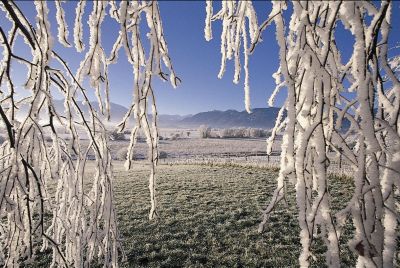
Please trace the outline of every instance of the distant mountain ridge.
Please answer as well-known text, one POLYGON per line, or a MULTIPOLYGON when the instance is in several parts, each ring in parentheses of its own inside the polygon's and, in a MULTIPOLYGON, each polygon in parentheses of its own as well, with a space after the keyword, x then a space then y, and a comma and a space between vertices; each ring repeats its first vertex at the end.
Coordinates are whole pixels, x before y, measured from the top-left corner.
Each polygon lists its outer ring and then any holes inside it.
MULTIPOLYGON (((250 114, 245 111, 229 110, 223 111, 217 110, 202 112, 192 115, 177 115, 159 114, 158 119, 158 126, 166 128, 197 128, 202 125, 206 125, 215 128, 245 127, 269 129, 273 128, 280 108, 272 107, 267 108, 254 108, 250 114)), ((109 122, 104 118, 106 124, 110 126, 115 126, 116 123, 120 122, 128 110, 125 106, 110 102, 110 108, 111 116, 109 122)), ((53 101, 57 111, 62 114, 65 109, 63 100, 55 100, 53 101)), ((89 115, 88 106, 83 104, 82 102, 78 102, 78 105, 82 110, 86 117, 89 115)), ((344 118, 341 131, 345 131, 350 127, 350 122, 345 118, 344 118)), ((26 114, 29 108, 25 105, 20 108, 19 114, 26 114)), ((99 110, 99 106, 97 102, 91 102, 93 108, 98 111, 99 110)), ((130 122, 134 124, 133 115, 130 122)), ((286 111, 283 115, 286 116, 286 111)))
MULTIPOLYGON (((267 108, 254 108, 250 114, 245 111, 241 111, 241 112, 234 110, 221 111, 217 110, 199 113, 192 116, 188 116, 177 124, 182 127, 197 127, 201 125, 206 125, 215 128, 244 127, 271 129, 274 127, 280 108, 274 107, 267 108)), ((338 131, 344 132, 348 130, 350 126, 350 122, 347 118, 343 118, 341 129, 338 131)), ((286 117, 286 111, 284 111, 283 117, 286 117)), ((335 113, 334 120, 336 120, 337 116, 335 113)))
MULTIPOLYGON (((187 116, 177 115, 159 114, 158 119, 158 125, 161 127, 198 127, 201 125, 207 125, 216 128, 239 127, 268 128, 272 128, 274 124, 280 108, 272 107, 270 108, 254 108, 250 114, 245 111, 230 110, 224 111, 215 110, 213 111, 203 112, 192 115, 185 115, 187 116)), ((110 102, 111 119, 110 119, 111 123, 115 123, 120 122, 128 110, 125 106, 110 102)), ((57 111, 62 112, 64 109, 64 102, 61 100, 53 100, 57 111)), ((84 114, 88 116, 88 107, 80 102, 78 102, 79 107, 83 110, 84 114)), ((98 111, 99 107, 98 102, 91 102, 93 108, 98 111)))
MULTIPOLYGON (((222 111, 217 110, 202 112, 192 115, 177 115, 159 114, 158 119, 158 125, 161 127, 181 128, 186 127, 190 127, 194 128, 202 125, 206 125, 215 128, 242 127, 265 128, 272 128, 274 124, 280 108, 270 107, 272 108, 254 108, 250 114, 245 111, 230 110, 222 111)), ((110 102, 110 110, 111 114, 109 124, 114 124, 120 122, 128 110, 125 106, 110 102)), ((57 112, 61 114, 64 114, 65 109, 63 100, 53 100, 53 103, 57 112)), ((80 100, 78 104, 85 116, 89 116, 88 106, 83 104, 80 100)), ((23 105, 17 114, 23 115, 28 112, 28 105, 23 105)), ((97 101, 92 101, 91 104, 96 111, 99 111, 99 105, 97 101)), ((131 119, 133 122, 133 115, 131 119)))
POLYGON ((280 109, 281 108, 272 107, 268 108, 254 108, 250 114, 245 111, 240 112, 235 110, 219 111, 217 110, 199 113, 181 120, 179 124, 183 126, 189 126, 194 127, 202 125, 207 125, 211 127, 217 128, 238 127, 245 127, 262 128, 266 129, 273 128, 278 114, 280 109))

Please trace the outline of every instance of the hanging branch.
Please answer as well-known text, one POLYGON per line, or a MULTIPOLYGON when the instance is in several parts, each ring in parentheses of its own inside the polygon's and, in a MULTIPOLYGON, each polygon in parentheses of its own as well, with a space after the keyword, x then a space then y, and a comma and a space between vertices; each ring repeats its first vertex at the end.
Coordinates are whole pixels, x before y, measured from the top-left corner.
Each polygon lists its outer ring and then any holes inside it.
MULTIPOLYGON (((2 1, 0 7, 12 26, 7 34, 0 26, 0 44, 3 50, 3 57, 0 67, 0 118, 7 131, 8 138, 0 147, 0 264, 6 266, 21 266, 29 263, 37 256, 39 251, 52 250, 50 267, 88 267, 100 262, 106 267, 117 267, 122 252, 114 207, 112 161, 108 143, 108 135, 101 116, 110 117, 109 96, 108 65, 115 62, 119 47, 124 46, 128 59, 133 66, 134 86, 134 101, 121 126, 121 131, 126 127, 132 112, 136 119, 127 162, 131 165, 133 146, 136 141, 138 129, 143 128, 148 139, 151 171, 149 182, 151 201, 150 220, 156 215, 155 178, 158 153, 157 111, 152 83, 153 73, 164 79, 168 76, 161 69, 161 60, 169 71, 171 83, 175 88, 180 81, 172 67, 163 33, 157 1, 122 1, 117 9, 116 2, 93 1, 88 23, 90 34, 87 50, 78 70, 72 70, 65 59, 53 47, 53 38, 49 21, 49 10, 46 1, 35 1, 37 20, 34 28, 14 2, 2 1), (110 3, 110 17, 119 22, 121 31, 109 59, 102 45, 102 24, 108 15, 107 8, 110 3), (25 85, 27 96, 21 99, 17 97, 10 68, 15 61, 26 65, 28 73, 25 85), (149 27, 150 52, 146 60, 139 30, 142 13, 149 27), (17 36, 21 36, 32 56, 32 61, 17 55, 14 45, 17 36), (52 89, 58 90, 64 100, 64 112, 56 108, 52 89), (88 178, 87 159, 90 154, 94 154, 94 174, 88 178), (88 96, 88 91, 94 89, 99 105, 99 113, 88 96), (84 88, 83 81, 87 76, 91 88, 84 88), (82 142, 82 137, 87 137, 88 144, 82 142), (92 185, 90 189, 85 185, 89 180, 92 185), (61 69, 52 67, 55 61, 61 69), (151 114, 147 109, 151 101, 151 114), (56 191, 49 189, 56 184, 56 191), (23 113, 24 107, 28 107, 28 111, 23 113)), ((76 3, 76 15, 73 33, 75 49, 81 53, 85 48, 82 19, 85 11, 86 1, 76 3)), ((69 47, 66 16, 60 1, 55 1, 58 42, 69 47)))
MULTIPOLYGON (((280 67, 274 76, 277 86, 270 98, 269 105, 273 105, 275 97, 279 91, 286 89, 287 97, 268 142, 269 153, 276 134, 284 126, 279 177, 276 189, 269 204, 263 213, 263 220, 259 227, 261 232, 267 224, 269 215, 281 200, 285 200, 287 182, 295 185, 302 249, 299 260, 301 266, 309 267, 313 257, 311 246, 316 237, 321 237, 327 247, 326 262, 328 266, 336 267, 340 266, 339 240, 344 224, 351 218, 356 230, 349 246, 358 256, 357 267, 393 267, 396 253, 396 229, 398 225, 396 209, 399 205, 397 191, 400 181, 399 149, 400 143, 400 91, 398 57, 388 58, 388 40, 390 29, 392 2, 383 0, 379 7, 365 1, 322 1, 292 2, 293 12, 289 23, 285 27, 284 14, 287 8, 286 2, 272 0, 272 8, 267 19, 256 29, 249 27, 252 43, 248 46, 243 39, 245 68, 248 60, 247 54, 252 53, 260 41, 263 31, 274 21, 276 28, 276 35, 279 48, 280 67), (343 210, 334 215, 330 206, 329 180, 327 174, 328 165, 342 153, 354 170, 353 176, 355 187, 352 199, 343 210), (356 40, 352 56, 347 64, 342 62, 335 37, 336 25, 340 21, 356 40), (342 126, 345 118, 350 126, 345 131, 342 126), (350 145, 357 140, 355 148, 350 145), (347 93, 356 92, 355 96, 347 93), (332 155, 331 150, 338 152, 332 155)), ((243 21, 243 5, 250 5, 252 1, 232 1, 222 4, 221 10, 213 14, 212 1, 207 1, 206 40, 211 38, 211 26, 209 18, 222 20, 221 49, 222 57, 221 70, 225 69, 226 59, 230 59, 242 48, 237 38, 231 36, 243 21)), ((240 58, 235 55, 235 83, 240 72, 240 58)), ((248 80, 243 84, 248 91, 248 80)))
POLYGON ((156 198, 155 169, 158 159, 158 147, 157 112, 153 89, 151 85, 154 75, 158 75, 163 80, 167 80, 167 76, 162 69, 162 61, 170 74, 170 83, 175 88, 181 80, 176 76, 169 57, 167 46, 164 35, 162 31, 162 24, 157 1, 138 1, 125 2, 121 2, 118 14, 115 19, 120 22, 121 27, 118 38, 115 43, 108 61, 110 63, 114 63, 117 59, 118 52, 121 47, 124 47, 127 58, 133 67, 134 85, 133 101, 128 111, 119 125, 119 131, 123 131, 127 126, 132 115, 135 117, 135 125, 132 131, 125 167, 128 169, 132 167, 133 150, 137 140, 139 129, 142 128, 146 136, 149 149, 148 157, 151 170, 149 181, 149 187, 151 199, 151 207, 149 215, 150 220, 154 219, 156 215, 156 198), (149 53, 146 59, 144 48, 144 44, 141 38, 140 27, 142 13, 145 17, 149 31, 146 35, 149 40, 149 53), (151 104, 151 115, 149 112, 149 101, 151 104))

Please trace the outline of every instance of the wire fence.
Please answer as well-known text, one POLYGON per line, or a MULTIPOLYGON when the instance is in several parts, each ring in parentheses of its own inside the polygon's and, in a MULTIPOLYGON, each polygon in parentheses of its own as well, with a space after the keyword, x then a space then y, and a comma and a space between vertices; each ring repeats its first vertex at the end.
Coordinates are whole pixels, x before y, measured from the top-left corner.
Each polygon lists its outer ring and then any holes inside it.
MULTIPOLYGON (((268 169, 278 170, 280 163, 280 152, 277 151, 273 152, 269 155, 265 152, 246 152, 224 153, 193 154, 179 155, 172 155, 159 160, 161 164, 196 164, 219 165, 231 165, 249 167, 267 168, 268 169)), ((343 160, 341 156, 335 156, 331 154, 329 163, 327 163, 328 167, 328 173, 338 175, 352 176, 354 171, 352 166, 347 162, 343 160)))

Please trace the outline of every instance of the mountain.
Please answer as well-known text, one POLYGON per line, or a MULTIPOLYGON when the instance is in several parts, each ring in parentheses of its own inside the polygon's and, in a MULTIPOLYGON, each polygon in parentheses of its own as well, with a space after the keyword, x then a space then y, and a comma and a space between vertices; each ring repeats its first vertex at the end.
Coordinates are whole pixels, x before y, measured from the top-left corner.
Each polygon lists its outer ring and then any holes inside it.
MULTIPOLYGON (((128 110, 126 107, 112 102, 110 102, 110 114, 111 112, 110 121, 111 124, 118 123, 123 119, 128 110)), ((173 115, 164 115, 162 114, 158 116, 158 122, 159 126, 164 127, 172 126, 172 127, 176 126, 176 122, 178 122, 187 116, 173 115)), ((65 108, 62 100, 55 101, 55 105, 59 111, 63 111, 61 109, 65 108)), ((85 114, 88 114, 88 109, 87 105, 83 105, 82 103, 78 103, 78 106, 83 110, 85 114)), ((99 111, 99 107, 98 102, 91 102, 92 107, 97 111, 99 111)), ((134 118, 132 113, 131 120, 132 124, 134 122, 134 118)), ((151 119, 151 114, 150 117, 151 119)))
POLYGON ((273 128, 280 108, 270 107, 272 108, 254 108, 250 114, 245 111, 240 112, 235 110, 220 111, 216 110, 212 111, 199 113, 189 117, 185 118, 178 123, 183 126, 197 127, 201 125, 207 125, 211 127, 217 128, 238 127, 268 128, 273 128))
MULTIPOLYGON (((160 114, 158 117, 158 126, 166 128, 186 128, 184 127, 196 128, 202 125, 206 125, 215 128, 243 127, 247 127, 269 129, 273 128, 280 108, 271 107, 269 108, 254 108, 250 114, 245 111, 228 110, 224 111, 215 110, 211 111, 198 113, 194 115, 185 115, 187 116, 160 114)), ((114 127, 116 123, 120 122, 128 110, 125 106, 110 102, 111 119, 109 123, 107 123, 105 117, 104 120, 107 125, 114 127)), ((54 100, 54 104, 58 112, 62 114, 65 109, 63 100, 54 100)), ((341 131, 347 131, 351 123, 345 118, 344 118, 341 131)), ((88 107, 79 101, 78 105, 86 116, 88 115, 88 107)), ((26 114, 28 111, 28 106, 24 105, 17 114, 26 114)), ((93 108, 99 110, 98 102, 91 102, 93 108)), ((131 122, 134 124, 132 116, 131 122)))
MULTIPOLYGON (((251 115, 245 111, 240 112, 235 110, 220 111, 216 110, 212 111, 199 113, 185 118, 176 124, 181 127, 198 127, 201 125, 206 125, 215 128, 244 127, 271 129, 274 127, 276 119, 280 109, 281 108, 272 107, 268 108, 257 108, 253 109, 251 115)), ((347 118, 343 118, 342 127, 339 131, 344 132, 348 130, 350 126, 350 122, 347 118)), ((334 117, 335 121, 337 116, 335 113, 334 117)), ((284 112, 284 117, 286 116, 286 112, 284 112)))
POLYGON ((158 122, 159 126, 164 127, 180 127, 180 122, 185 119, 192 116, 193 115, 184 115, 186 116, 179 115, 175 115, 159 114, 158 117, 158 122))
MULTIPOLYGON (((109 123, 106 122, 106 118, 104 116, 104 121, 109 125, 114 125, 122 120, 128 110, 126 107, 112 102, 110 102, 110 112, 111 114, 109 123)), ((164 127, 179 127, 178 122, 191 115, 184 116, 178 115, 166 115, 162 114, 158 116, 158 122, 159 126, 164 127)), ((54 105, 56 110, 59 114, 64 114, 65 109, 63 100, 53 100, 54 105)), ((29 110, 28 104, 21 107, 17 113, 17 117, 21 118, 27 114, 29 110)), ((85 105, 80 101, 78 101, 78 106, 83 112, 85 116, 89 116, 89 109, 87 105, 85 105)), ((97 101, 93 101, 89 103, 95 110, 99 112, 99 105, 97 101)), ((131 120, 132 124, 135 121, 132 114, 131 120)), ((73 107, 71 104, 71 108, 73 107)), ((102 117, 100 113, 100 117, 102 117)))
MULTIPOLYGON (((215 110, 213 111, 203 112, 193 115, 185 115, 187 116, 175 115, 159 114, 158 119, 158 125, 161 127, 197 127, 201 125, 206 125, 217 128, 236 127, 246 127, 269 128, 273 128, 279 108, 257 108, 253 109, 251 114, 249 114, 245 111, 240 112, 235 110, 219 111, 215 110)), ((128 110, 125 106, 110 102, 110 106, 111 116, 110 120, 112 124, 120 122, 128 110)), ((54 100, 55 109, 60 112, 64 111, 64 102, 61 100, 54 100)), ((88 106, 79 102, 78 105, 81 108, 85 115, 88 115, 88 106)), ((99 107, 98 102, 91 102, 92 107, 98 111, 99 107)))
MULTIPOLYGON (((125 115, 128 110, 127 108, 121 105, 111 102, 110 103, 110 121, 111 123, 115 123, 120 122, 125 115)), ((87 105, 83 105, 83 103, 82 102, 78 102, 78 106, 81 108, 85 115, 89 115, 89 109, 87 105)), ((56 109, 61 109, 58 111, 63 111, 64 109, 64 102, 58 99, 55 103, 56 109)), ((90 102, 90 103, 93 108, 94 109, 101 115, 99 107, 99 103, 95 101, 90 102)), ((104 119, 106 120, 105 116, 104 119)))

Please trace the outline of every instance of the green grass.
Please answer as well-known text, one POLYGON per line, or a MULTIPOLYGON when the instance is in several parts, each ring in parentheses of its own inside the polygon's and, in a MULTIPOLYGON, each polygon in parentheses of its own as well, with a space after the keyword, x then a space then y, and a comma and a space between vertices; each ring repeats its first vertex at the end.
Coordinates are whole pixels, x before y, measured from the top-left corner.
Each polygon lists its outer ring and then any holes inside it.
MULTIPOLYGON (((159 216, 156 221, 148 222, 149 198, 147 183, 148 167, 136 165, 133 171, 125 172, 120 167, 116 167, 115 195, 119 226, 127 259, 122 265, 126 267, 297 267, 300 250, 299 231, 293 190, 289 192, 289 206, 279 205, 272 214, 263 234, 257 233, 262 208, 269 199, 275 187, 276 172, 255 168, 194 165, 161 165, 158 169, 158 190, 159 216)), ((351 182, 345 178, 332 178, 335 182, 331 190, 333 198, 332 205, 339 210, 350 196, 351 182)), ((312 263, 314 267, 324 267, 324 249, 319 241, 312 247, 317 251, 316 260, 312 263)), ((347 247, 342 246, 342 261, 344 266, 354 266, 354 257, 347 247)), ((347 235, 351 234, 350 227, 347 235)))
MULTIPOLYGON (((288 187, 288 208, 281 202, 272 213, 262 235, 257 232, 262 209, 270 199, 275 188, 277 171, 256 167, 243 167, 236 165, 160 165, 157 169, 157 179, 158 217, 155 221, 148 221, 148 214, 150 207, 148 184, 148 166, 139 163, 134 165, 132 171, 125 171, 120 162, 115 162, 114 169, 115 179, 114 183, 116 208, 122 244, 127 260, 121 263, 121 267, 298 267, 298 259, 301 247, 298 236, 299 232, 296 209, 294 186, 288 187)), ((334 211, 342 209, 350 198, 353 188, 351 179, 345 176, 330 176, 331 205, 334 211)), ((349 222, 341 238, 341 263, 343 267, 355 267, 355 256, 347 246, 347 239, 352 236, 353 228, 349 222)), ((311 267, 326 267, 324 256, 326 250, 320 238, 312 246, 316 259, 311 262, 311 267)), ((49 265, 50 250, 39 254, 39 258, 29 267, 45 267, 49 265)), ((94 170, 88 167, 87 176, 94 170)), ((86 187, 92 183, 88 181, 86 187)))

